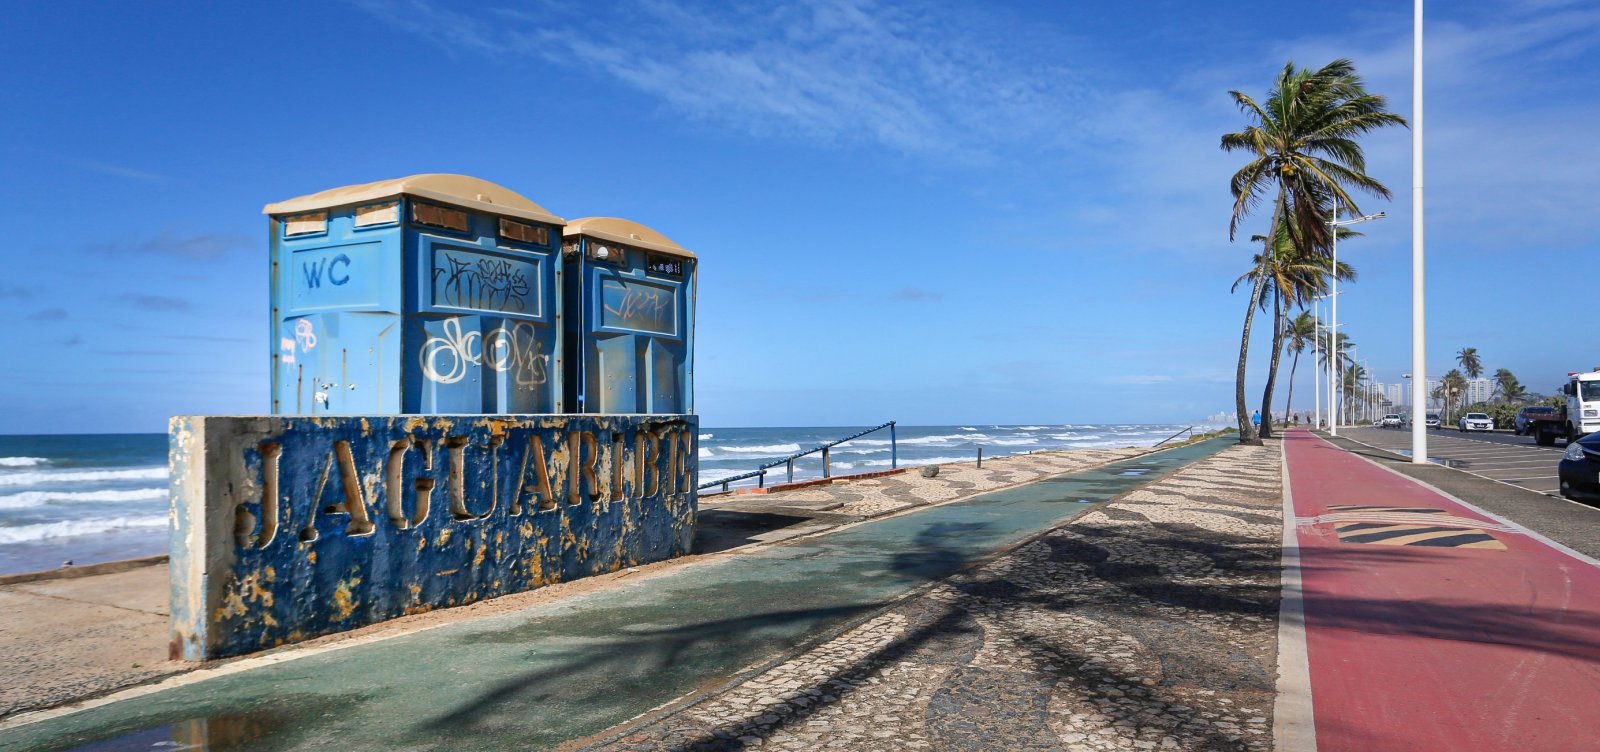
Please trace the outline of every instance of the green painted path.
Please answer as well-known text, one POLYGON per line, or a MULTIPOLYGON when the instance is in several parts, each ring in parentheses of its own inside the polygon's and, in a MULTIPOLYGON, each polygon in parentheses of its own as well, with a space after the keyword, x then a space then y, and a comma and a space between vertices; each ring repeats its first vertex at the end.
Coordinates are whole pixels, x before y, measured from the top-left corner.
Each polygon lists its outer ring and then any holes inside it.
POLYGON ((0 750, 154 750, 194 743, 200 749, 288 750, 310 748, 412 750, 544 749, 595 734, 698 689, 719 686, 737 672, 870 614, 919 585, 950 575, 963 565, 1063 522, 1108 499, 1233 444, 1221 438, 1060 476, 744 554, 700 563, 516 613, 478 619, 227 675, 0 732, 0 750))

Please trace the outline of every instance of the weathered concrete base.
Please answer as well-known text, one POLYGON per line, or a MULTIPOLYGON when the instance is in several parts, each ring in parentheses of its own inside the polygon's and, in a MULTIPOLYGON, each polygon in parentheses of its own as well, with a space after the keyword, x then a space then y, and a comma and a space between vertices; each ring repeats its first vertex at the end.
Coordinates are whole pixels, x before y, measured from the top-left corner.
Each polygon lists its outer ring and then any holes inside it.
POLYGON ((172 513, 171 544, 173 657, 200 660, 241 654, 431 609, 453 606, 688 553, 694 537, 697 419, 688 415, 498 416, 176 417, 171 424, 172 513))

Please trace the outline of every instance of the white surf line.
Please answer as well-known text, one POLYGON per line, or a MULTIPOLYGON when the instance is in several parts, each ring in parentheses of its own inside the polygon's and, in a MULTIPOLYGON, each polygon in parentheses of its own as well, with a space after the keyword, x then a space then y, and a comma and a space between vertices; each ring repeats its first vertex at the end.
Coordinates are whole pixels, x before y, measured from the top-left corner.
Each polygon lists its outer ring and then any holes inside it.
MULTIPOLYGON (((1571 504, 1592 511, 1600 511, 1600 508, 1595 507, 1565 498, 1559 494, 1559 488, 1550 490, 1542 490, 1520 485, 1477 473, 1467 469, 1444 465, 1440 466, 1507 486, 1545 495, 1560 501, 1571 504)), ((1347 436, 1345 438, 1355 443, 1377 450, 1397 454, 1396 450, 1370 444, 1347 436)), ((1440 457, 1437 459, 1449 459, 1440 457)))
POLYGON ((1287 439, 1279 442, 1282 484, 1283 525, 1281 543, 1280 586, 1280 609, 1278 629, 1278 671, 1273 726, 1274 749, 1301 752, 1316 752, 1317 745, 1305 628, 1304 595, 1302 584, 1296 520, 1287 455, 1287 439))
MULTIPOLYGON (((1439 495, 1468 509, 1505 525, 1516 528, 1524 535, 1545 544, 1558 551, 1567 555, 1580 562, 1600 568, 1600 561, 1570 548, 1520 524, 1457 497, 1425 481, 1411 477, 1368 457, 1359 454, 1351 453, 1355 456, 1385 471, 1415 483, 1439 495)), ((1592 511, 1600 511, 1599 509, 1568 500, 1560 499, 1592 511)))

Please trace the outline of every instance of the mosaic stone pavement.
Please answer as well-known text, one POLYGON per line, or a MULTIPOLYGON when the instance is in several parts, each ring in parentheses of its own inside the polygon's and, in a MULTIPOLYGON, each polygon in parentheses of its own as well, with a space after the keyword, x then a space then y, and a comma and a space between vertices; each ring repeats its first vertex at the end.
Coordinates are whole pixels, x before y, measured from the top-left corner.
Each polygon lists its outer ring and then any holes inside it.
POLYGON ((716 695, 640 727, 601 748, 609 750, 1058 750, 1270 750, 1275 677, 1282 453, 1273 447, 1234 447, 1117 499, 994 561, 932 587, 873 619, 716 695))

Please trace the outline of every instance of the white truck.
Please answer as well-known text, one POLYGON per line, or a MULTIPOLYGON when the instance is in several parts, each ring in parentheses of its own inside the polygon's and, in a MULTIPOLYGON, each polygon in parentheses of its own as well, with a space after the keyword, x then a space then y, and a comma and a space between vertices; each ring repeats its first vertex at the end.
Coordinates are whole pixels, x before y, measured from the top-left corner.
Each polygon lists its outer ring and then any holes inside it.
POLYGON ((1585 373, 1569 372, 1567 382, 1560 387, 1567 403, 1556 413, 1529 416, 1528 431, 1534 435, 1538 444, 1542 446, 1553 446, 1558 438, 1563 438, 1570 443, 1587 434, 1600 431, 1600 366, 1593 371, 1585 373))

